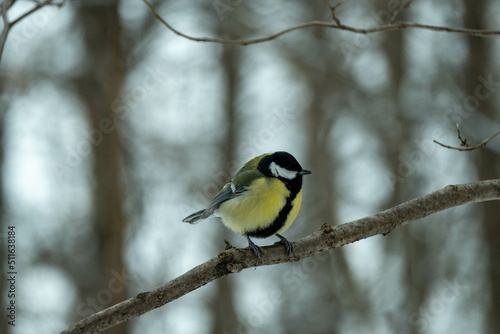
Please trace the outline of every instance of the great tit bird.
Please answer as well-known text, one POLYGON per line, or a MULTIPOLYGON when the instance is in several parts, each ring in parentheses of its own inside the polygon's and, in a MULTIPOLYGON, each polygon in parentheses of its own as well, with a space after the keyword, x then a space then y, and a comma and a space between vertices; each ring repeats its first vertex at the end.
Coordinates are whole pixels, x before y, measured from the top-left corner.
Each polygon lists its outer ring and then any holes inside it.
POLYGON ((207 208, 196 212, 183 219, 183 222, 193 224, 199 221, 213 216, 220 217, 224 225, 236 233, 245 235, 248 241, 249 247, 260 260, 260 248, 249 237, 264 238, 274 235, 278 237, 290 256, 293 251, 293 245, 284 237, 280 234, 287 230, 297 217, 302 201, 302 176, 312 173, 302 167, 292 155, 286 152, 279 152, 263 154, 254 158, 245 164, 237 173, 232 180, 221 189, 212 200, 207 208))

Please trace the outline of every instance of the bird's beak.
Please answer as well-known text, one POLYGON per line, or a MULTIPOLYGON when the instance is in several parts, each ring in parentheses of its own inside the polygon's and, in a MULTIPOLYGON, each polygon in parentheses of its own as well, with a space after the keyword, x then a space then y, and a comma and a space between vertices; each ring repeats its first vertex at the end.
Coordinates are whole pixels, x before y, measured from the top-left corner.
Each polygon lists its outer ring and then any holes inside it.
POLYGON ((311 171, 303 169, 303 170, 297 173, 300 175, 306 175, 311 174, 311 171))

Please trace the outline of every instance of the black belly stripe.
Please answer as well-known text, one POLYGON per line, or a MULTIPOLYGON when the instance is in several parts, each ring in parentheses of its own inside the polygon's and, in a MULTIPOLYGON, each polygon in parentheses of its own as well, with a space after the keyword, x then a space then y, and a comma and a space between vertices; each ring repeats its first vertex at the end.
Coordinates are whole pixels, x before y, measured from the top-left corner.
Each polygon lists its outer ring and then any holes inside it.
POLYGON ((280 211, 277 218, 267 227, 258 229, 254 231, 245 233, 249 236, 257 238, 266 238, 275 234, 284 226, 289 214, 293 207, 292 203, 296 196, 298 192, 294 193, 291 193, 289 197, 288 197, 284 206, 280 211))

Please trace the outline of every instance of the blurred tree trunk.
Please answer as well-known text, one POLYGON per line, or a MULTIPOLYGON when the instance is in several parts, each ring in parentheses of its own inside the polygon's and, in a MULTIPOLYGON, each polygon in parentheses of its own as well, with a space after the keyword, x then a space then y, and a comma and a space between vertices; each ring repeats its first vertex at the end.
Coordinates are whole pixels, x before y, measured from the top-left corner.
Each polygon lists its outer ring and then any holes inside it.
MULTIPOLYGON (((334 66, 333 62, 324 74, 319 75, 310 68, 303 76, 310 80, 312 95, 311 102, 306 111, 306 119, 308 138, 308 160, 311 164, 308 168, 314 171, 311 176, 315 179, 314 183, 318 185, 315 189, 315 198, 322 198, 321 203, 316 203, 318 222, 327 222, 331 225, 338 224, 333 205, 337 188, 335 184, 335 165, 336 157, 332 156, 331 146, 329 142, 331 129, 338 116, 336 112, 324 109, 325 100, 339 93, 341 89, 330 75, 334 66)), ((308 321, 304 322, 303 330, 309 327, 313 328, 315 333, 327 330, 331 333, 336 333, 340 331, 339 325, 344 314, 341 299, 338 293, 340 289, 355 299, 353 281, 345 257, 344 250, 340 248, 329 254, 330 260, 321 265, 311 278, 311 288, 321 290, 321 298, 306 311, 308 321), (334 276, 336 283, 331 282, 334 276), (324 314, 327 309, 328 314, 324 314), (321 323, 316 322, 321 319, 321 323)), ((288 333, 294 333, 293 327, 288 326, 288 333)))
MULTIPOLYGON (((86 48, 86 69, 80 77, 74 78, 77 90, 86 106, 91 130, 89 144, 93 151, 93 176, 94 180, 93 199, 93 221, 98 244, 95 260, 96 266, 95 278, 89 286, 83 288, 83 292, 97 298, 98 306, 101 308, 118 303, 126 298, 126 285, 116 277, 122 275, 125 270, 123 258, 123 242, 127 219, 124 210, 124 196, 121 162, 122 151, 120 144, 119 116, 125 116, 112 110, 118 98, 125 76, 123 65, 124 57, 121 45, 122 30, 118 10, 119 3, 114 1, 97 6, 81 4, 76 15, 86 27, 84 41, 86 48)), ((105 333, 112 334, 125 333, 125 323, 110 329, 105 333)))
MULTIPOLYGON (((487 270, 490 292, 490 303, 485 320, 488 333, 500 333, 500 242, 500 205, 495 202, 488 202, 483 204, 484 210, 482 225, 485 243, 489 254, 487 270)), ((477 86, 482 83, 477 79, 481 76, 485 78, 493 76, 493 82, 498 82, 498 72, 493 67, 493 53, 492 40, 472 37, 468 37, 469 47, 469 58, 465 70, 465 92, 471 96, 477 93, 477 86)), ((487 0, 465 0, 465 26, 480 29, 487 29, 486 18, 493 3, 487 0)), ((500 155, 487 146, 479 150, 478 167, 480 180, 492 179, 500 177, 500 155)), ((490 97, 480 101, 477 111, 483 114, 484 118, 495 124, 500 124, 498 107, 495 103, 495 96, 498 97, 498 91, 491 93, 490 97)), ((475 132, 479 134, 478 139, 482 140, 488 136, 490 129, 480 128, 475 132)), ((473 112, 470 117, 479 118, 473 112)), ((466 119, 462 122, 467 124, 466 119)), ((482 124, 487 125, 488 121, 482 124)))
MULTIPOLYGON (((314 172, 308 180, 314 184, 314 199, 305 198, 303 206, 308 207, 307 203, 316 202, 310 207, 315 207, 314 217, 318 217, 316 226, 309 225, 304 233, 308 234, 318 229, 320 224, 324 222, 333 225, 337 224, 337 215, 334 213, 337 189, 334 170, 338 170, 337 159, 332 141, 331 130, 340 115, 339 111, 348 103, 342 97, 346 95, 345 88, 350 86, 345 83, 347 75, 342 74, 337 62, 332 61, 330 45, 335 44, 329 37, 329 32, 324 29, 313 29, 309 41, 310 45, 304 47, 315 51, 313 58, 297 55, 296 52, 283 46, 282 54, 288 58, 297 77, 304 81, 311 94, 309 105, 305 108, 304 121, 304 131, 309 139, 307 148, 309 165, 306 167, 314 172)), ((307 298, 301 301, 307 303, 307 307, 284 306, 281 315, 285 333, 308 332, 322 332, 335 333, 340 331, 343 318, 360 316, 364 323, 369 322, 366 318, 366 299, 359 292, 359 288, 351 272, 343 249, 337 249, 329 254, 325 253, 322 257, 329 257, 302 283, 301 291, 309 291, 309 296, 322 296, 307 298), (341 298, 347 295, 349 299, 341 298)), ((310 11, 311 16, 317 18, 326 13, 323 2, 314 6, 307 4, 305 11, 310 11)))
MULTIPOLYGON (((223 83, 225 100, 223 107, 224 117, 221 126, 225 127, 225 136, 221 145, 223 153, 223 163, 220 168, 230 174, 235 171, 229 170, 229 163, 235 161, 236 157, 236 146, 237 137, 236 132, 238 128, 236 118, 238 84, 239 78, 238 73, 238 69, 241 65, 239 55, 240 51, 238 46, 223 46, 220 61, 220 66, 223 72, 223 83)), ((214 322, 210 332, 214 334, 231 333, 237 333, 238 329, 238 322, 234 306, 234 291, 232 281, 232 277, 228 276, 221 278, 215 282, 215 294, 212 304, 214 322)), ((231 232, 221 224, 217 224, 216 227, 219 231, 218 236, 215 241, 215 249, 223 250, 222 240, 227 239, 231 232)))
MULTIPOLYGON (((401 158, 408 154, 408 148, 415 149, 416 148, 408 144, 411 140, 411 128, 415 125, 415 121, 410 121, 407 115, 410 111, 405 108, 401 97, 406 96, 402 92, 402 85, 409 61, 405 47, 405 30, 394 34, 386 34, 382 36, 382 47, 390 66, 388 100, 393 107, 386 110, 387 114, 376 114, 379 119, 375 121, 382 125, 378 127, 380 137, 383 141, 389 168, 386 172, 398 176, 392 180, 392 191, 389 200, 384 204, 384 208, 394 206, 408 199, 403 195, 409 191, 414 192, 418 187, 418 173, 403 173, 406 167, 402 163, 401 158), (386 126, 392 123, 391 130, 386 126)), ((419 275, 415 267, 423 263, 428 256, 426 252, 427 248, 420 239, 416 238, 412 230, 415 226, 408 226, 407 228, 392 232, 390 237, 384 238, 385 248, 387 254, 386 259, 393 259, 395 254, 400 254, 404 256, 403 267, 403 282, 404 303, 401 309, 402 314, 389 318, 393 323, 394 328, 411 333, 417 333, 419 329, 417 326, 410 326, 409 316, 425 303, 431 282, 427 279, 433 275, 419 275)), ((406 10, 399 14, 398 18, 404 21, 408 11, 406 10)), ((381 0, 379 9, 387 9, 387 2, 381 0)), ((395 266, 392 260, 386 263, 387 267, 395 266)), ((393 289, 398 290, 395 282, 393 289)), ((387 276, 383 279, 392 279, 387 276)))
MULTIPOLYGON (((0 176, 0 233, 1 239, 0 244, 2 245, 0 251, 0 258, 2 270, 0 270, 0 300, 1 305, 7 307, 5 303, 8 300, 7 295, 6 271, 7 273, 7 250, 8 224, 6 214, 4 196, 4 161, 5 143, 4 139, 5 129, 5 119, 8 108, 7 102, 0 100, 0 176)), ((8 326, 8 318, 3 318, 0 324, 0 333, 10 333, 16 327, 8 326)), ((0 83, 0 92, 2 92, 2 83, 0 83)), ((7 312, 2 312, 3 314, 7 312)))

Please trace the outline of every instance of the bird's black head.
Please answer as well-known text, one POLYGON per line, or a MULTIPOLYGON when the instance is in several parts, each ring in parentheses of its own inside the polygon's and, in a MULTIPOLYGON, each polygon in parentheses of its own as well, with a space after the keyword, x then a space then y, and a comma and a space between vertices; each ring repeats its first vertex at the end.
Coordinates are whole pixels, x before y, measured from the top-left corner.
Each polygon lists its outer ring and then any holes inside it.
POLYGON ((302 176, 312 173, 310 171, 303 169, 296 159, 290 154, 286 152, 280 151, 263 157, 258 165, 258 170, 268 177, 275 177, 283 181, 289 188, 298 186, 300 191, 302 184, 302 176))

